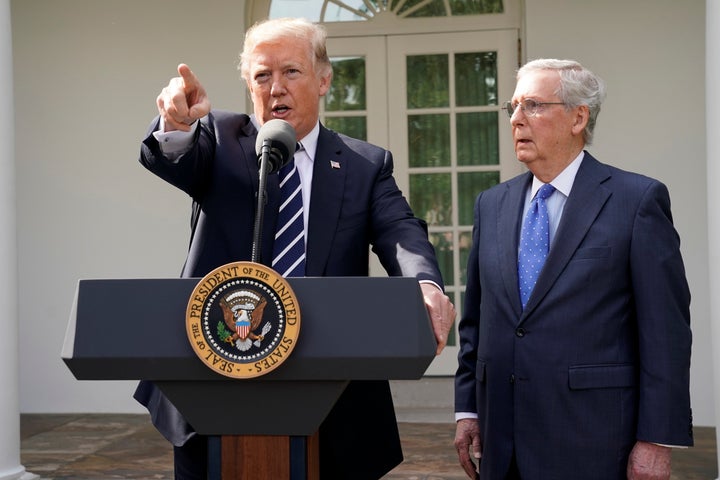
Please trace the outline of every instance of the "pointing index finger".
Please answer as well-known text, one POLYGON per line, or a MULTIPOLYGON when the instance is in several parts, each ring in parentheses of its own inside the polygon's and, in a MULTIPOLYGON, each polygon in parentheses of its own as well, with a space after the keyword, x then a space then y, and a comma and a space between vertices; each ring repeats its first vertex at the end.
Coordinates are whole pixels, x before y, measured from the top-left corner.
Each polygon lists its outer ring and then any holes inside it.
POLYGON ((185 64, 179 64, 177 69, 178 73, 182 78, 186 89, 193 89, 197 87, 199 83, 197 78, 190 68, 190 67, 185 64))
POLYGON ((185 99, 187 118, 184 123, 190 125, 196 120, 204 116, 209 112, 211 107, 204 88, 198 79, 189 67, 185 64, 181 63, 178 67, 178 72, 180 76, 181 86, 185 99))

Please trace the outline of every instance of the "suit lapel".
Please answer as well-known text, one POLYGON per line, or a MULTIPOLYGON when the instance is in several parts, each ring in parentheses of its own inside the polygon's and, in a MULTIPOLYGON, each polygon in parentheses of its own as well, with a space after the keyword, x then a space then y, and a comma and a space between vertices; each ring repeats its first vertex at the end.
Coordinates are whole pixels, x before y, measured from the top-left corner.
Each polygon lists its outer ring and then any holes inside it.
POLYGON ((336 135, 321 125, 313 167, 312 192, 308 223, 307 255, 306 260, 306 276, 319 276, 323 274, 339 219, 343 200, 348 166, 344 165, 342 157, 343 146, 336 135))
POLYGON ((586 152, 573 184, 572 191, 566 202, 558 228, 544 267, 540 275, 523 314, 523 318, 527 317, 547 293, 565 268, 610 196, 612 192, 602 184, 611 176, 608 169, 586 152))
POLYGON ((532 174, 529 172, 508 182, 506 191, 498 197, 497 210, 497 217, 498 245, 502 268, 502 276, 508 297, 518 316, 522 313, 519 293, 517 268, 518 262, 518 248, 521 220, 526 192, 529 184, 532 180, 532 174), (503 242, 507 238, 511 238, 513 242, 503 242))

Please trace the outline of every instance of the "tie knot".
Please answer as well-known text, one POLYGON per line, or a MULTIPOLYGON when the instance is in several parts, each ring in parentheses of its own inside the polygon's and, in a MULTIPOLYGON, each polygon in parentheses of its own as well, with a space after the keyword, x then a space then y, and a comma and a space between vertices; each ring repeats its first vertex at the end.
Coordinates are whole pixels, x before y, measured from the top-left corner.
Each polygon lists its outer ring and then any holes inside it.
POLYGON ((549 184, 544 184, 538 191, 536 194, 536 198, 539 199, 545 200, 546 199, 555 191, 555 187, 548 183, 549 184))
MULTIPOLYGON (((295 166, 295 157, 293 156, 288 163, 279 169, 279 174, 281 179, 285 178, 287 175, 291 173, 295 166)), ((296 148, 295 153, 299 152, 305 149, 301 142, 296 142, 296 148)))

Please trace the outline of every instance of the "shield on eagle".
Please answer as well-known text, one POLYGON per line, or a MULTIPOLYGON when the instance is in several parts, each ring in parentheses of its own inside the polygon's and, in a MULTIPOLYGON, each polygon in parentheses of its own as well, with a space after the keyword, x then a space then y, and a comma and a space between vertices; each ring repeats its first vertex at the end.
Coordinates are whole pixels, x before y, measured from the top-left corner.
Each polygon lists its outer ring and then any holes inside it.
POLYGON ((233 344, 242 351, 247 351, 254 342, 258 346, 270 329, 269 322, 263 327, 260 333, 256 333, 261 323, 266 302, 264 298, 249 290, 239 290, 232 292, 221 298, 219 304, 222 310, 225 324, 233 334, 225 338, 227 342, 233 344))

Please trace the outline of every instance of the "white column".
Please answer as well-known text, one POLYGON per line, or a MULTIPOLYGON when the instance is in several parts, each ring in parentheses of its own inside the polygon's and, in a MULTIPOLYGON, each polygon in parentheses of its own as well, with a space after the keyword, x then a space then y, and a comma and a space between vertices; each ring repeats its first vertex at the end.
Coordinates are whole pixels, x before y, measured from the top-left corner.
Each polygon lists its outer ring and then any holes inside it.
POLYGON ((18 382, 18 326, 17 303, 17 271, 15 178, 14 159, 14 124, 11 25, 10 0, 0 0, 0 332, 0 413, 0 480, 35 477, 26 473, 24 468, 20 463, 20 436, 18 382))
MULTIPOLYGON (((720 246, 720 190, 720 154, 715 141, 720 131, 720 120, 717 115, 720 109, 720 6, 716 0, 706 0, 706 95, 705 99, 707 175, 709 270, 710 312, 712 327, 715 419, 716 438, 720 440, 720 427, 718 420, 720 416, 720 255, 717 250, 720 246)), ((718 447, 718 462, 720 465, 720 449, 718 447)), ((720 447, 720 441, 716 444, 720 447)))

